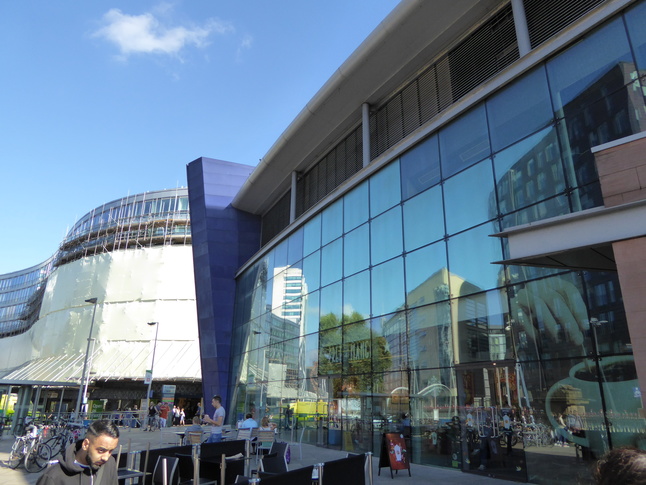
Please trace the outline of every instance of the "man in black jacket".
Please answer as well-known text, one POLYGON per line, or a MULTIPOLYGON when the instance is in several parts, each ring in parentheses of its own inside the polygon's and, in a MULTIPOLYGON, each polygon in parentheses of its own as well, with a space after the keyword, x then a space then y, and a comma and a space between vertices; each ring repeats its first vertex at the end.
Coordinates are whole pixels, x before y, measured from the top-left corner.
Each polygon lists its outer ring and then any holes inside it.
POLYGON ((118 485, 117 464, 111 453, 118 447, 119 435, 119 430, 110 420, 99 420, 92 423, 87 430, 85 439, 70 445, 59 458, 59 463, 48 468, 35 485, 118 485))

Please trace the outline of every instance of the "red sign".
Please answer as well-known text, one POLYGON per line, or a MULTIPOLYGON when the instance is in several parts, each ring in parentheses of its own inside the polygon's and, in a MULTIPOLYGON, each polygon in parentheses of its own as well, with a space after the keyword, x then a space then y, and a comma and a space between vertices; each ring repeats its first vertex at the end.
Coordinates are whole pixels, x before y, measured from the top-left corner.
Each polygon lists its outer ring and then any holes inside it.
POLYGON ((398 470, 409 469, 408 451, 406 448, 405 440, 402 434, 394 433, 386 433, 385 436, 390 465, 391 469, 398 470))

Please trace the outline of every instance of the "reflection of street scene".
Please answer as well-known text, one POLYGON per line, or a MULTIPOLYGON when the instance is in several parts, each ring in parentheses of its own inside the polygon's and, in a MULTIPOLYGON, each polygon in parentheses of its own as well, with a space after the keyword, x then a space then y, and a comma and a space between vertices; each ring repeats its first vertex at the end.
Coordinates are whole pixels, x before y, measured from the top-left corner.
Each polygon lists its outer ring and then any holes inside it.
MULTIPOLYGON (((637 382, 617 274, 573 269, 492 264, 493 256, 480 265, 455 248, 475 248, 475 244, 459 246, 458 239, 498 233, 502 228, 541 221, 601 204, 592 146, 643 129, 627 114, 641 110, 640 90, 631 85, 636 68, 622 59, 569 84, 559 78, 558 101, 550 99, 549 84, 537 84, 551 75, 543 66, 536 67, 532 81, 544 89, 547 114, 520 138, 508 140, 487 152, 486 141, 468 148, 490 158, 464 165, 435 192, 418 177, 409 182, 416 198, 429 188, 426 201, 437 201, 438 212, 457 214, 461 199, 447 196, 447 186, 460 187, 493 167, 492 183, 483 186, 484 216, 445 225, 423 244, 409 248, 404 237, 404 255, 392 254, 394 269, 401 260, 406 295, 383 314, 374 311, 374 273, 369 264, 323 285, 321 274, 324 258, 315 253, 316 270, 278 265, 259 269, 253 293, 255 313, 249 318, 248 359, 240 373, 239 398, 261 403, 275 417, 294 412, 289 425, 306 429, 305 438, 322 445, 356 452, 376 449, 384 432, 400 432, 411 460, 524 481, 555 475, 576 463, 586 466, 613 446, 642 446, 646 432, 637 382), (282 389, 271 387, 274 379, 285 385, 282 389), (365 285, 365 291, 356 291, 356 280, 365 285)), ((441 130, 416 147, 442 145, 441 130)), ((440 175, 440 162, 426 173, 420 167, 416 175, 440 175)), ((414 202, 402 200, 404 219, 414 202)), ((401 449, 393 443, 390 451, 397 462, 401 449)), ((368 216, 363 231, 376 227, 368 216)), ((343 244, 352 244, 352 237, 343 232, 343 244)), ((493 124, 483 108, 480 114, 493 124)), ((507 256, 497 247, 495 255, 507 256)))

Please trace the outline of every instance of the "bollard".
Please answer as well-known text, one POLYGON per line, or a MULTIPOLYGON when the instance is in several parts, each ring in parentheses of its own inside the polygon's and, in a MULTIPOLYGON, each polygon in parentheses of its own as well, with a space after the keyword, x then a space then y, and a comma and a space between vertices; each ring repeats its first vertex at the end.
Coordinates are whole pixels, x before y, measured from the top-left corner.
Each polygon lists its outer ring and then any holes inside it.
POLYGON ((324 463, 318 463, 314 465, 314 467, 312 475, 312 479, 313 481, 317 481, 318 485, 321 485, 323 482, 323 473, 324 463))

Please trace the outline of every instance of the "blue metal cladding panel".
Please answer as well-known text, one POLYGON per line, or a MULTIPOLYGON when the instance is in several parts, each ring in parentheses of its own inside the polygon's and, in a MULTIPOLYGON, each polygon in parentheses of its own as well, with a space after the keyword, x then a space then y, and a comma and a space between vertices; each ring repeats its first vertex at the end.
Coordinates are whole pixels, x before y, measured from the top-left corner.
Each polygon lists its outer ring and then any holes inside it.
POLYGON ((201 157, 187 165, 187 172, 192 232, 193 252, 201 359, 202 383, 206 412, 212 415, 211 396, 221 395, 226 410, 229 406, 229 390, 232 384, 229 380, 233 319, 236 286, 235 275, 239 267, 260 248, 260 218, 233 208, 230 203, 254 167, 201 157))

